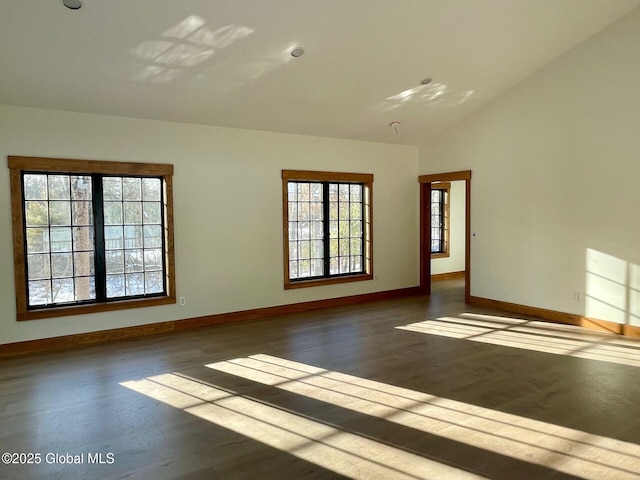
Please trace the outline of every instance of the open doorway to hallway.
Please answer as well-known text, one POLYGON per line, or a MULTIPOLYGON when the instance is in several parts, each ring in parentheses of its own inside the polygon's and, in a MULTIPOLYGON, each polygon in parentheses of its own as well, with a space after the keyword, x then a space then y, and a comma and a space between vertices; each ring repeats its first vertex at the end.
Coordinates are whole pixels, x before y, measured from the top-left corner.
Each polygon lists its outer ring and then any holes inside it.
POLYGON ((431 267, 432 295, 446 295, 451 301, 459 299, 451 297, 458 295, 460 301, 464 301, 465 271, 465 221, 466 189, 464 180, 456 180, 449 182, 431 182, 430 208, 429 209, 431 216, 431 241, 428 246, 431 256, 431 267))
POLYGON ((420 288, 426 294, 432 294, 432 282, 454 280, 463 281, 464 301, 468 303, 470 296, 470 211, 471 171, 463 171, 419 176, 420 188, 420 288))

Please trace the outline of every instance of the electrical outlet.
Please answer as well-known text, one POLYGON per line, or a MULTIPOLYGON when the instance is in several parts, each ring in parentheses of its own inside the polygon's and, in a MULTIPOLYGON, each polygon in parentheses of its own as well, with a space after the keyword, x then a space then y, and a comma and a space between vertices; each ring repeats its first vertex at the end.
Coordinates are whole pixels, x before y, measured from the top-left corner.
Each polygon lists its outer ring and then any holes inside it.
POLYGON ((180 306, 186 306, 186 297, 183 296, 179 298, 179 302, 180 306))
POLYGON ((579 292, 575 291, 574 291, 572 295, 572 298, 574 302, 579 302, 580 300, 580 296, 579 292))

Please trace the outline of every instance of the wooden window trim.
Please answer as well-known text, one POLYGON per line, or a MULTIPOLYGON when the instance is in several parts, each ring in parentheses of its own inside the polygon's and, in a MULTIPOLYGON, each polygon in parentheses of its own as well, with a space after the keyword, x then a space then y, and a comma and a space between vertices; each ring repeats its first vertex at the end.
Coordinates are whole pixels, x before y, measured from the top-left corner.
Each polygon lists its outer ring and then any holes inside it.
POLYGON ((432 259, 445 258, 450 257, 450 198, 451 182, 435 182, 431 184, 431 190, 445 190, 444 221, 444 252, 430 254, 432 259))
POLYGON ((283 256, 284 290, 295 289, 335 284, 372 280, 373 276, 373 186, 374 174, 336 172, 289 170, 282 170, 282 194, 283 228, 282 232, 283 238, 283 256), (318 279, 302 280, 291 281, 289 273, 289 250, 288 181, 333 182, 364 183, 368 203, 365 209, 365 236, 364 269, 366 273, 318 279))
POLYGON ((176 303, 175 276, 173 197, 172 177, 173 173, 173 164, 161 164, 82 160, 33 157, 8 156, 8 165, 10 175, 14 268, 17 316, 18 321, 31 320, 73 315, 85 314, 176 303), (29 311, 26 290, 25 248, 23 226, 24 208, 22 197, 21 171, 29 171, 73 173, 154 176, 162 177, 165 190, 165 237, 166 247, 165 255, 167 295, 158 297, 131 299, 90 304, 45 308, 29 311))

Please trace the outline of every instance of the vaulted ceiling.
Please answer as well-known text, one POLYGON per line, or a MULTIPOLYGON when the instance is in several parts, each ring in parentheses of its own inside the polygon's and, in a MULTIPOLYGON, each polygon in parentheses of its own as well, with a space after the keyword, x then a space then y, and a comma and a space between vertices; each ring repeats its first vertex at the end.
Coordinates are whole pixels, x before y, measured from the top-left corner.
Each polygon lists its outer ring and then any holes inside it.
POLYGON ((3 0, 0 9, 0 104, 40 107, 63 110, 383 142, 417 145, 465 116, 640 5, 640 0, 173 0, 84 0, 80 10, 66 9, 61 0, 3 0), (296 47, 304 48, 304 55, 295 59, 290 53, 296 47))

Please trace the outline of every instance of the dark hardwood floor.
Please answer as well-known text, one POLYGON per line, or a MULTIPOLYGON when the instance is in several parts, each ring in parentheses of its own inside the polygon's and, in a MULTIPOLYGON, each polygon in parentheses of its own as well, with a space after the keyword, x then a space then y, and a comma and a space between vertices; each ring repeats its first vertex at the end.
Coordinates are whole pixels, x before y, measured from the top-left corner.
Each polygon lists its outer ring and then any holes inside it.
POLYGON ((0 451, 16 454, 0 463, 0 478, 13 479, 308 479, 358 478, 421 479, 489 478, 494 479, 640 479, 640 342, 464 305, 460 281, 435 282, 433 295, 320 310, 254 322, 245 322, 50 353, 0 359, 0 451))

